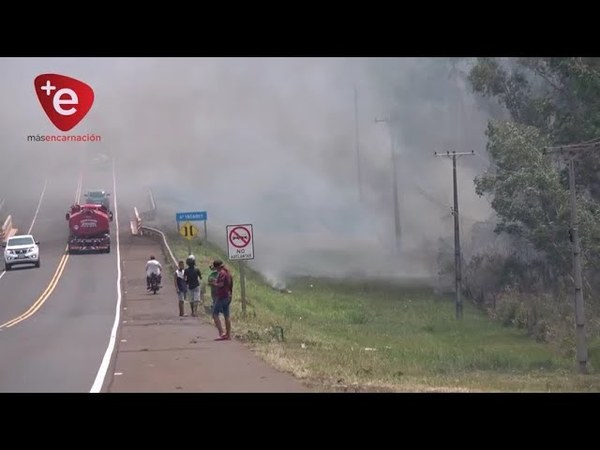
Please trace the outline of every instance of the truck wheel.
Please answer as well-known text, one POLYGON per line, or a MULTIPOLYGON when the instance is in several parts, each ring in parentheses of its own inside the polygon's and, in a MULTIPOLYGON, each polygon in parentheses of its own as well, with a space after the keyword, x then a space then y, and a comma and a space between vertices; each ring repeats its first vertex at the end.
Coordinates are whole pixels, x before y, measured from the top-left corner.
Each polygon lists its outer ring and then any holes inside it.
POLYGON ((37 268, 40 268, 40 263, 42 262, 38 260, 35 264, 36 269, 37 268))
POLYGON ((110 247, 109 245, 105 251, 105 253, 110 253, 110 247))
POLYGON ((7 263, 5 265, 5 271, 10 271, 11 269, 11 265, 7 263))

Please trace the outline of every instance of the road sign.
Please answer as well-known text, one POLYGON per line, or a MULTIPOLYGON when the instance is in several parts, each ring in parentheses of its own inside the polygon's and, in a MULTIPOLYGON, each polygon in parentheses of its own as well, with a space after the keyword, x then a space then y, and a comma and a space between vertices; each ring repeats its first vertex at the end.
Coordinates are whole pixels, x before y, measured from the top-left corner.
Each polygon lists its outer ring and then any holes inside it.
POLYGON ((240 225, 228 225, 226 228, 228 246, 229 260, 245 260, 254 259, 253 232, 252 224, 242 224, 240 225))
POLYGON ((207 221, 207 211, 195 211, 193 212, 180 212, 176 213, 176 222, 191 221, 207 221))
POLYGON ((199 231, 191 222, 185 222, 180 228, 179 233, 185 238, 189 240, 193 239, 198 235, 199 231))

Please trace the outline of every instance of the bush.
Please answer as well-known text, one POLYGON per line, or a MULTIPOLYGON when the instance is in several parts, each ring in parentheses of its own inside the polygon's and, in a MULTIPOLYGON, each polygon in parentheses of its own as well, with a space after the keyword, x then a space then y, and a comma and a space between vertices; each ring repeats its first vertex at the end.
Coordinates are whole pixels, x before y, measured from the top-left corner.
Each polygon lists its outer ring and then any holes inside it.
MULTIPOLYGON (((562 342, 570 340, 574 330, 573 325, 572 282, 564 277, 560 277, 539 259, 527 261, 514 255, 503 255, 495 253, 475 255, 465 267, 463 279, 464 295, 472 300, 489 314, 492 319, 501 322, 503 325, 525 330, 530 336, 541 342, 557 341, 562 342)), ((588 320, 588 331, 591 336, 596 333, 593 321, 588 320)), ((587 313, 591 318, 596 309, 595 305, 590 304, 587 313)))

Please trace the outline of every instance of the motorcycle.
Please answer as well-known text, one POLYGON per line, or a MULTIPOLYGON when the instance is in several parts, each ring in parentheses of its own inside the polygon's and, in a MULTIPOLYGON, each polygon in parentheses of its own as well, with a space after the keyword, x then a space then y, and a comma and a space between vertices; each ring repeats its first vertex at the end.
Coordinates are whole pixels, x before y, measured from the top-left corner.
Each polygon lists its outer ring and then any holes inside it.
POLYGON ((150 291, 152 291, 154 295, 155 294, 157 293, 161 286, 160 285, 160 280, 158 275, 154 273, 153 272, 150 276, 150 291))

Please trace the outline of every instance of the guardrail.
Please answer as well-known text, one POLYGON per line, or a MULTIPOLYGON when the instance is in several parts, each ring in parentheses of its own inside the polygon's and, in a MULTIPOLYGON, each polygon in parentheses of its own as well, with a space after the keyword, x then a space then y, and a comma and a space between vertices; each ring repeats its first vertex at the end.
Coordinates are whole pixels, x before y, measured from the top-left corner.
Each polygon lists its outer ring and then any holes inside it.
POLYGON ((141 235, 143 234, 142 225, 142 220, 138 211, 136 207, 134 207, 134 220, 130 220, 130 226, 131 234, 137 236, 137 235, 141 235))
POLYGON ((134 207, 134 219, 130 221, 130 227, 132 235, 140 236, 144 235, 153 238, 159 238, 161 241, 161 246, 163 251, 170 256, 172 264, 175 269, 177 268, 177 261, 174 255, 167 242, 165 234, 160 230, 156 228, 145 226, 142 223, 142 219, 137 207, 134 207))
POLYGON ((174 255, 168 244, 165 234, 160 230, 156 228, 144 226, 140 226, 145 235, 156 239, 157 237, 161 241, 161 245, 164 253, 170 257, 173 268, 176 269, 178 264, 177 265, 177 260, 174 255))
POLYGON ((137 235, 143 235, 160 241, 163 253, 170 259, 174 271, 178 268, 178 262, 168 244, 166 236, 160 229, 143 225, 142 218, 149 220, 155 219, 156 209, 156 204, 151 190, 149 190, 149 195, 151 211, 145 211, 140 214, 135 206, 134 211, 135 220, 131 221, 132 234, 137 235), (135 228, 136 233, 133 232, 135 228))
MULTIPOLYGON (((139 221, 139 226, 140 234, 160 241, 162 252, 170 260, 173 270, 178 270, 178 261, 170 247, 167 241, 166 235, 160 229, 143 225, 141 219, 139 221)), ((150 212, 150 217, 154 219, 156 211, 156 206, 151 191, 149 191, 152 209, 150 212)), ((205 284, 202 284, 201 297, 203 302, 206 294, 205 289, 206 289, 205 284)), ((148 217, 148 212, 141 213, 145 219, 148 217)), ((137 209, 134 208, 136 213, 136 218, 141 217, 137 213, 137 209)))
POLYGON ((0 242, 4 242, 17 233, 18 229, 12 227, 12 217, 10 214, 6 219, 0 230, 0 242))
POLYGON ((154 220, 156 216, 156 203, 154 197, 154 196, 151 190, 148 191, 150 209, 148 211, 144 211, 142 214, 144 219, 149 220, 154 220))
POLYGON ((156 205, 155 200, 153 194, 151 190, 149 190, 150 208, 153 214, 156 210, 156 205))

